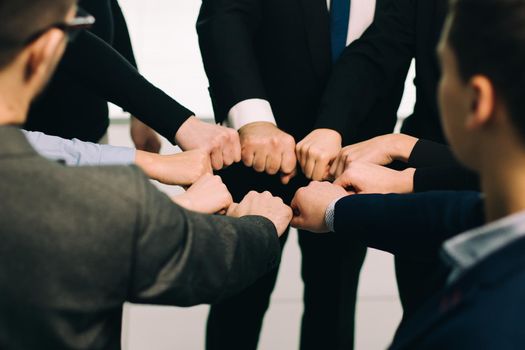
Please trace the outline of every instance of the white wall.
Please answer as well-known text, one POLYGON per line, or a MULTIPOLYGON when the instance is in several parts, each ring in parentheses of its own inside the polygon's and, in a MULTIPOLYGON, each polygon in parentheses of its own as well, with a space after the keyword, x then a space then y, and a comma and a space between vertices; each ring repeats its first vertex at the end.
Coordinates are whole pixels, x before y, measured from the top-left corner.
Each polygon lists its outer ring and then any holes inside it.
MULTIPOLYGON (((207 91, 207 83, 200 58, 195 30, 195 23, 200 4, 199 0, 119 0, 127 18, 140 69, 143 74, 169 94, 201 116, 209 118, 213 115, 207 91)), ((203 306, 189 309, 184 309, 169 307, 127 306, 124 318, 123 344, 125 349, 133 350, 152 349, 166 350, 178 349, 191 350, 204 348, 204 331, 207 307, 203 306)), ((372 250, 368 256, 362 273, 357 314, 357 333, 356 348, 363 350, 383 349, 387 346, 401 317, 401 310, 396 292, 392 256, 372 250)), ((279 278, 270 309, 265 320, 260 346, 264 350, 280 350, 297 349, 302 305, 301 301, 302 285, 300 278, 300 256, 296 233, 292 233, 285 250, 279 278)), ((131 146, 126 125, 119 124, 110 127, 110 143, 131 146)), ((399 115, 408 116, 413 105, 414 95, 413 87, 409 83, 407 97, 402 105, 399 115)), ((163 152, 177 151, 166 142, 163 152)), ((112 109, 113 116, 122 115, 117 109, 112 109)), ((180 190, 162 187, 172 193, 180 190)))

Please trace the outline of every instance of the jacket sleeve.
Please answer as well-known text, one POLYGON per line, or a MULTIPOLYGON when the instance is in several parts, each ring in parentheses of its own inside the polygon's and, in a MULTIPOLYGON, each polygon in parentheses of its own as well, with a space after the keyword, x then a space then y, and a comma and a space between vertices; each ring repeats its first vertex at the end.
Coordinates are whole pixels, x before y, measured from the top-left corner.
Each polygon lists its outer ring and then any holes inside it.
POLYGON ((236 294, 278 265, 280 258, 280 246, 275 227, 268 219, 260 217, 247 217, 235 219, 222 216, 202 215, 188 211, 174 204, 170 199, 144 180, 144 198, 135 245, 131 292, 130 302, 161 304, 180 306, 189 306, 205 303, 214 303, 222 299, 236 294))
POLYGON ((254 45, 254 39, 257 30, 260 25, 262 15, 261 0, 203 0, 197 25, 197 29, 203 62, 210 85, 210 93, 214 106, 217 122, 223 122, 227 117, 229 110, 238 103, 250 99, 257 99, 268 100, 267 95, 261 78, 261 74, 256 57, 254 45))
POLYGON ((418 192, 444 190, 465 190, 480 191, 479 175, 463 167, 456 159, 449 146, 425 140, 419 140, 416 144, 409 158, 408 162, 409 166, 416 168, 414 179, 414 192, 418 192))
POLYGON ((351 138, 357 127, 369 114, 376 102, 390 92, 397 82, 399 76, 406 73, 415 54, 415 34, 416 6, 414 0, 396 0, 387 2, 385 6, 376 16, 374 22, 362 36, 347 47, 335 66, 321 102, 316 128, 328 128, 336 130, 351 138))
POLYGON ((148 81, 121 55, 105 42, 90 32, 83 32, 72 45, 70 45, 61 64, 70 79, 74 79, 77 83, 102 98, 119 106, 135 116, 165 137, 171 142, 175 142, 175 135, 181 125, 194 113, 184 107, 148 81))
POLYGON ((433 261, 439 252, 441 244, 447 239, 470 229, 484 224, 483 200, 479 192, 427 192, 429 193, 402 195, 395 194, 387 195, 357 195, 345 197, 336 203, 335 210, 335 231, 345 237, 356 239, 369 247, 392 253, 397 256, 417 261, 433 261))

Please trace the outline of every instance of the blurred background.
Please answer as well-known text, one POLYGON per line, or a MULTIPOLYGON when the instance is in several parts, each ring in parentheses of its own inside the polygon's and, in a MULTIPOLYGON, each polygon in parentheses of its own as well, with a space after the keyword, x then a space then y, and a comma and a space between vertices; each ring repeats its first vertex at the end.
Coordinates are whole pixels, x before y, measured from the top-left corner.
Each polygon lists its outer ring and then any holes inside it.
MULTIPOLYGON (((119 0, 127 20, 136 56, 141 73, 180 102, 197 113, 199 117, 211 121, 213 114, 207 88, 208 84, 201 61, 195 26, 201 0, 119 0)), ((172 350, 176 349, 191 350, 204 349, 205 325, 208 307, 202 306, 187 309, 168 307, 126 305, 122 338, 124 350, 172 350)), ((388 345, 401 318, 401 309, 396 288, 392 256, 370 249, 361 276, 356 320, 356 350, 384 349, 388 345)), ((298 348, 302 302, 302 282, 300 276, 300 252, 297 242, 297 232, 292 232, 285 249, 277 285, 272 297, 272 303, 264 321, 259 350, 292 350, 298 348)), ((116 107, 111 107, 112 122, 109 133, 109 143, 116 145, 132 146, 129 134, 128 116, 116 107)), ((413 69, 411 69, 406 86, 406 91, 399 113, 401 118, 410 114, 414 104, 413 69)), ((164 140, 163 153, 171 153, 180 151, 164 140)), ((162 186, 163 191, 175 193, 182 189, 162 186)))

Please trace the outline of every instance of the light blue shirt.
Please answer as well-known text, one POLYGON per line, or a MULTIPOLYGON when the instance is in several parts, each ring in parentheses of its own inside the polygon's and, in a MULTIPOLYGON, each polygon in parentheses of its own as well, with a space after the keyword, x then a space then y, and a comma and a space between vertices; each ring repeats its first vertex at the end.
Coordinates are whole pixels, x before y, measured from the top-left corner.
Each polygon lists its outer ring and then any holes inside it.
POLYGON ((449 278, 449 283, 453 282, 484 259, 525 236, 525 212, 520 212, 476 229, 467 232, 452 238, 444 243, 442 252, 442 256, 449 264, 452 268, 452 272, 449 278))
POLYGON ((26 137, 35 150, 44 157, 56 161, 64 161, 67 166, 89 166, 112 165, 128 165, 134 163, 136 151, 131 148, 97 144, 88 142, 84 142, 77 139, 70 140, 44 134, 40 132, 31 132, 23 130, 26 137))

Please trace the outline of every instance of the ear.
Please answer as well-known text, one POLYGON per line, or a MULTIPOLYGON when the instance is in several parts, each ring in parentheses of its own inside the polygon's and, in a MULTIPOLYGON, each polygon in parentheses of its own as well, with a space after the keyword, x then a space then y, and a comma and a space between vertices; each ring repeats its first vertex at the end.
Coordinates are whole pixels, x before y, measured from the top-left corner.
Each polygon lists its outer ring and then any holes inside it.
POLYGON ((47 79, 57 63, 57 56, 61 55, 64 48, 64 32, 58 29, 51 29, 40 37, 28 47, 29 52, 25 78, 28 83, 40 81, 47 79))
POLYGON ((496 100, 494 87, 491 81, 486 76, 478 75, 472 78, 469 82, 469 86, 471 90, 471 102, 472 104, 469 115, 466 121, 466 128, 469 130, 480 128, 488 124, 494 117, 494 113, 496 100))

